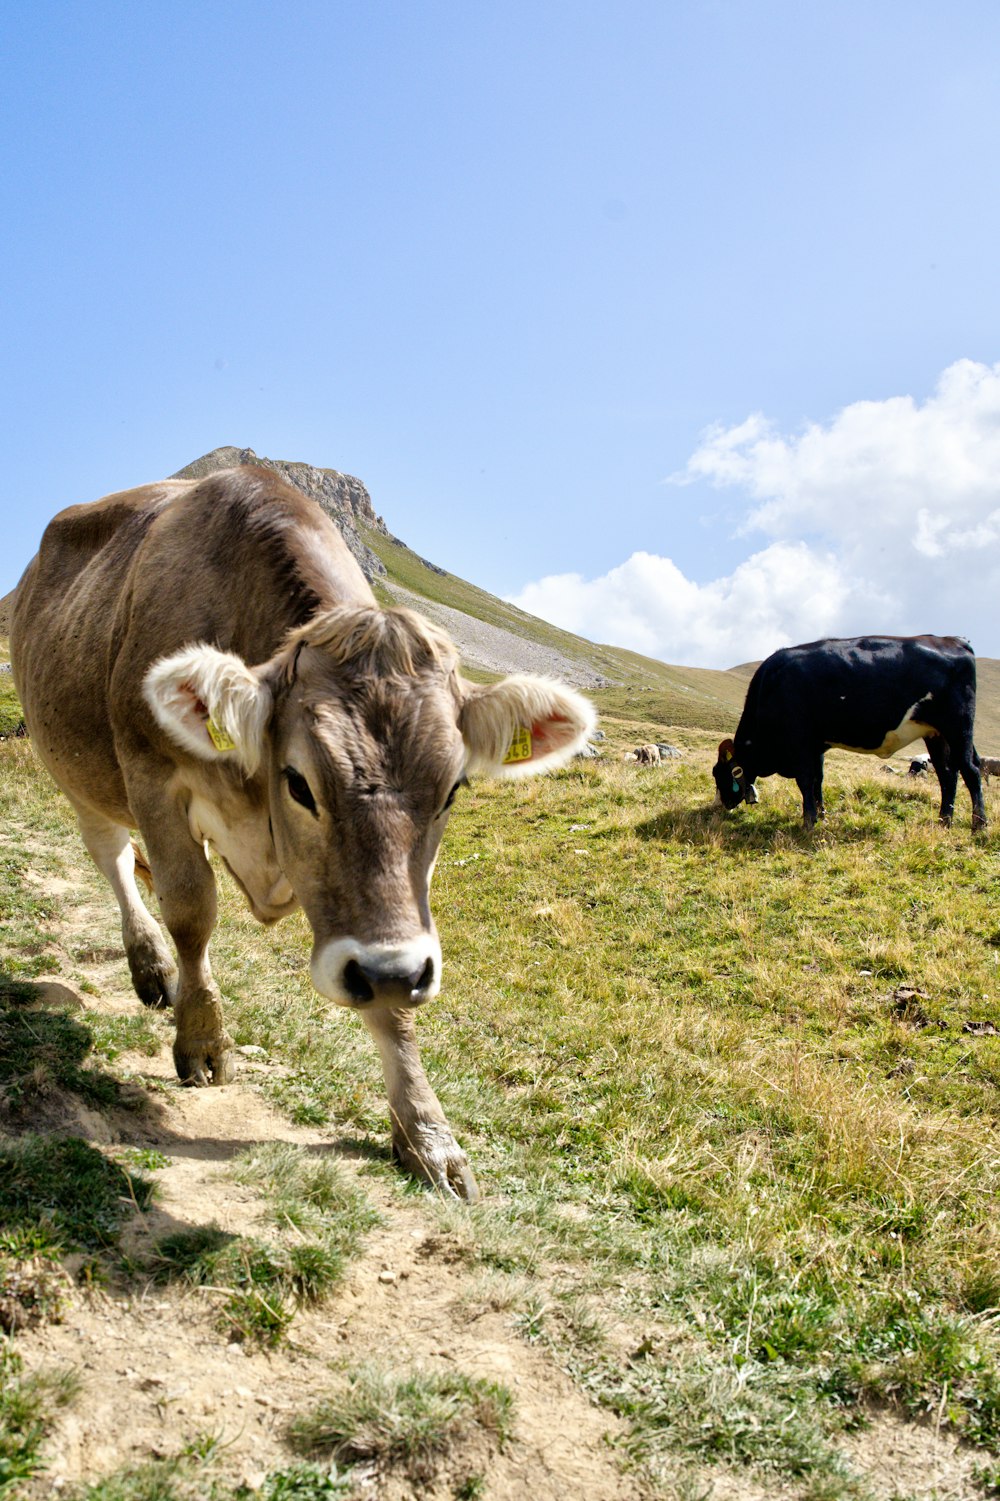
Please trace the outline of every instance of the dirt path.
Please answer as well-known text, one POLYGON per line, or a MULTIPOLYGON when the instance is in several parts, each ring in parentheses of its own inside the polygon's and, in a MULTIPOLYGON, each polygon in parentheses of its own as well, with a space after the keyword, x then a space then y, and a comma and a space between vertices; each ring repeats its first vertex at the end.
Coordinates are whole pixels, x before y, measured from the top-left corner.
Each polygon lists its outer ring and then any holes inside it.
MULTIPOLYGON (((546 1355, 518 1338, 507 1317, 476 1297, 469 1268, 451 1253, 428 1200, 401 1198, 375 1179, 365 1176, 362 1189, 383 1217, 341 1286, 319 1310, 298 1313, 287 1345, 269 1353, 229 1342, 216 1326, 212 1291, 136 1285, 128 1296, 74 1290, 64 1321, 21 1334, 17 1345, 29 1369, 72 1366, 82 1375, 80 1396, 62 1416, 47 1448, 51 1468, 30 1494, 38 1496, 159 1456, 172 1455, 209 1433, 218 1440, 225 1477, 257 1488, 268 1471, 295 1462, 284 1431, 288 1418, 307 1409, 331 1383, 331 1368, 371 1362, 397 1370, 448 1371, 500 1381, 515 1395, 516 1417, 513 1443, 488 1456, 487 1498, 564 1501, 569 1496, 625 1501, 641 1493, 621 1472, 607 1439, 614 1436, 614 1420, 588 1402, 546 1355)), ((256 1193, 232 1180, 226 1162, 254 1144, 283 1140, 330 1151, 333 1132, 298 1129, 279 1116, 253 1086, 261 1064, 245 1065, 240 1081, 226 1088, 197 1091, 176 1086, 166 1051, 155 1060, 130 1056, 122 1062, 157 1088, 157 1122, 139 1121, 133 1144, 162 1151, 170 1163, 156 1173, 158 1200, 130 1231, 130 1250, 141 1253, 144 1245, 178 1227, 214 1226, 238 1234, 261 1234, 265 1205, 256 1193)), ((436 1482, 411 1493, 451 1498, 455 1465, 471 1474, 480 1464, 475 1455, 457 1455, 436 1482)), ((373 1498, 411 1495, 409 1482, 372 1472, 362 1490, 373 1498)), ((100 1009, 133 1009, 130 999, 104 996, 100 1009)), ((356 1164, 342 1158, 345 1171, 357 1174, 356 1164)))

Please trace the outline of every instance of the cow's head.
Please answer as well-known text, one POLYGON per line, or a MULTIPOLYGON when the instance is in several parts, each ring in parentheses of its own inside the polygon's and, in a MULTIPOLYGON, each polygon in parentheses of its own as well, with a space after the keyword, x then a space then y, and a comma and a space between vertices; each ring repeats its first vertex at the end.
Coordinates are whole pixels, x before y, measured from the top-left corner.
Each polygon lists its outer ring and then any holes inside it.
POLYGON ((751 805, 757 802, 757 793, 753 783, 753 778, 736 759, 735 745, 732 739, 724 739, 719 745, 717 761, 712 769, 717 791, 717 799, 726 809, 731 810, 744 800, 751 805))
POLYGON ((412 611, 346 607, 320 614, 290 636, 272 660, 252 668, 237 656, 200 644, 154 663, 145 680, 145 694, 159 723, 178 744, 205 761, 227 761, 266 784, 272 836, 278 862, 313 927, 312 978, 319 992, 342 1005, 416 1005, 438 993, 442 958, 429 904, 429 883, 452 801, 468 775, 524 776, 562 765, 582 746, 596 719, 585 698, 555 681, 516 675, 490 685, 473 685, 458 676, 456 652, 446 636, 412 611))

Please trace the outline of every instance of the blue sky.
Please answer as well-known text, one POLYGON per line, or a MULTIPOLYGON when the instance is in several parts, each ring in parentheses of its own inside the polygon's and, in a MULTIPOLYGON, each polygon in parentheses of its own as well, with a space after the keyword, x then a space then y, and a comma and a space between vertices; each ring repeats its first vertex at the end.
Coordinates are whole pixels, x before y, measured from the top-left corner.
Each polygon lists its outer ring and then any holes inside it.
POLYGON ((5 472, 0 488, 0 594, 12 587, 57 508, 167 474, 220 443, 341 469, 361 477, 394 534, 448 569, 586 634, 680 662, 724 666, 818 634, 931 629, 968 634, 981 654, 1000 656, 1000 150, 1000 10, 991 3, 784 3, 750 0, 469 4, 418 0, 276 4, 35 0, 7 8, 1 27, 5 472))

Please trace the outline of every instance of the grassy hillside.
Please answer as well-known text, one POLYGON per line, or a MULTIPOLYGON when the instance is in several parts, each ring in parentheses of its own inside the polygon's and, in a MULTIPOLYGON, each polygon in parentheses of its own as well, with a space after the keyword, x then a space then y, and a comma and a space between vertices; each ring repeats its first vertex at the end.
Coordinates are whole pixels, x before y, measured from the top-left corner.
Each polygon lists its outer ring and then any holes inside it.
POLYGON ((976 743, 980 753, 991 756, 1000 756, 1000 660, 982 657, 977 659, 977 696, 976 743))
MULTIPOLYGON (((616 684, 590 694, 605 716, 628 725, 649 722, 659 733, 670 728, 702 729, 727 733, 734 731, 756 663, 743 663, 725 671, 671 665, 624 649, 593 643, 524 612, 452 574, 438 572, 398 541, 361 527, 363 538, 386 566, 389 579, 425 599, 449 607, 530 640, 555 648, 570 658, 587 664, 616 684)), ((1000 660, 979 657, 976 744, 984 754, 1000 754, 1000 660)))
POLYGON ((451 574, 439 573, 401 543, 361 527, 364 540, 384 563, 391 581, 428 600, 442 604, 534 642, 555 648, 570 658, 586 663, 616 686, 592 693, 603 713, 634 723, 652 720, 659 724, 724 730, 736 721, 745 695, 745 683, 738 675, 706 669, 675 667, 621 648, 593 643, 527 613, 451 574))

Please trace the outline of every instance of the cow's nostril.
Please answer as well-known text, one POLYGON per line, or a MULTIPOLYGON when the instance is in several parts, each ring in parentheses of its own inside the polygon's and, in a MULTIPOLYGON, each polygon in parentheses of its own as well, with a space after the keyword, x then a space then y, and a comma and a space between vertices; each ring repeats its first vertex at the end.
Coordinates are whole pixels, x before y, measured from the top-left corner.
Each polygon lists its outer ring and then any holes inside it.
POLYGON ((411 978, 411 991, 421 991, 430 989, 434 981, 434 963, 432 958, 428 958, 421 971, 411 978))
POLYGON ((375 993, 372 986, 361 967, 355 959, 350 959, 345 967, 344 972, 344 986, 353 1001, 360 1003, 371 1002, 374 998, 375 993))
POLYGON ((409 972, 399 966, 383 967, 378 964, 367 965, 356 959, 349 960, 344 969, 344 986, 353 1004, 365 1004, 377 999, 402 1004, 413 998, 421 999, 433 986, 435 974, 434 957, 428 957, 422 966, 409 972))

